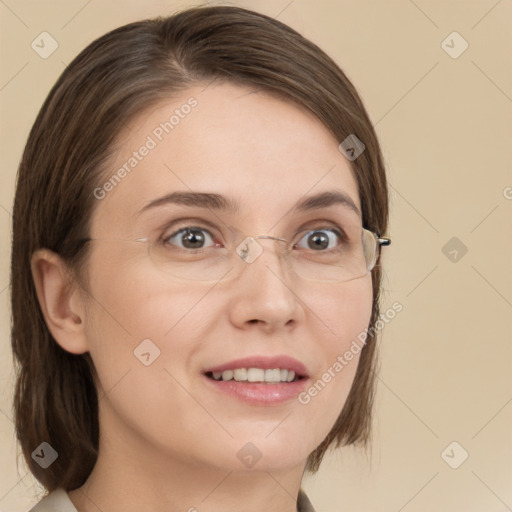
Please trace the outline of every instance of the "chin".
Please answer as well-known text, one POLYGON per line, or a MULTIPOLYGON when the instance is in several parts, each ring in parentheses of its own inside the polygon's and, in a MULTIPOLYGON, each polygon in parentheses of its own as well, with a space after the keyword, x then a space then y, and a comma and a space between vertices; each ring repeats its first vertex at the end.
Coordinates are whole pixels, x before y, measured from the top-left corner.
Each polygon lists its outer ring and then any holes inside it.
POLYGON ((297 435, 294 441, 282 436, 277 436, 272 440, 273 433, 267 438, 268 432, 259 436, 238 436, 226 444, 218 444, 218 453, 213 454, 213 464, 225 471, 267 471, 271 472, 285 470, 305 465, 308 455, 317 447, 313 443, 309 443, 302 437, 297 435))

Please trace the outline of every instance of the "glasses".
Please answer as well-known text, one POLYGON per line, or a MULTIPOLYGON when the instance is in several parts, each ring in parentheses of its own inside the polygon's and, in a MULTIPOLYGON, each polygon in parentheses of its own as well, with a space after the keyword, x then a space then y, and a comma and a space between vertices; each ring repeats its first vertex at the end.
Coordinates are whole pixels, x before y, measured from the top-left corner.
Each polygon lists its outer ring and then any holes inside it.
POLYGON ((291 243, 286 239, 267 235, 247 236, 237 229, 229 228, 231 234, 226 242, 220 243, 210 228, 198 225, 192 226, 188 225, 156 240, 141 238, 134 240, 87 238, 83 242, 102 241, 127 242, 146 245, 147 254, 157 268, 177 280, 206 282, 218 281, 228 274, 228 279, 233 279, 239 276, 243 270, 258 261, 264 251, 264 247, 258 240, 266 239, 280 242, 276 247, 280 265, 284 264, 289 272, 306 280, 332 282, 345 282, 360 278, 368 274, 374 267, 379 257, 381 247, 390 245, 392 239, 380 236, 360 226, 343 229, 337 226, 309 228, 298 233, 291 243), (213 244, 205 246, 210 237, 213 244))

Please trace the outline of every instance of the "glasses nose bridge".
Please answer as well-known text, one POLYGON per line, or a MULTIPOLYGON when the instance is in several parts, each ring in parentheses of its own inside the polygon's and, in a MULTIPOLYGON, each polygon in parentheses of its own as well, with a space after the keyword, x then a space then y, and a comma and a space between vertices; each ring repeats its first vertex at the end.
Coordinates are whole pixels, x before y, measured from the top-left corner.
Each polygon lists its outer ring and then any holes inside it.
MULTIPOLYGON (((263 234, 264 235, 259 235, 251 237, 254 239, 268 239, 272 240, 286 243, 287 241, 286 239, 263 234)), ((284 245, 277 244, 277 251, 279 256, 284 255, 286 260, 286 246, 284 245)), ((265 250, 263 247, 262 252, 265 250)))
POLYGON ((262 235, 253 236, 252 238, 257 239, 270 239, 278 241, 287 242, 287 240, 282 238, 276 237, 269 235, 264 234, 262 235))

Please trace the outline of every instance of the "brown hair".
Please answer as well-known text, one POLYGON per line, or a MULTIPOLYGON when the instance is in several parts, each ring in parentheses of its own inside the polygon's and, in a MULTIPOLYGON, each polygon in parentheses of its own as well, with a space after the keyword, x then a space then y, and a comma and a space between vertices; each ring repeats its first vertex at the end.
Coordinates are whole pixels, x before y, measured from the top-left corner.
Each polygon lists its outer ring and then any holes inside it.
MULTIPOLYGON (((17 435, 23 455, 35 477, 50 491, 58 487, 70 490, 80 487, 87 479, 97 459, 99 430, 97 389, 94 384, 94 366, 88 353, 79 355, 68 353, 55 342, 46 325, 36 294, 30 266, 31 255, 39 248, 47 248, 61 255, 73 270, 78 270, 88 248, 74 242, 86 238, 95 201, 93 191, 99 184, 117 136, 128 121, 158 102, 193 85, 217 79, 255 87, 306 107, 341 141, 354 133, 367 148, 351 165, 358 186, 364 227, 380 234, 386 233, 388 218, 388 194, 384 167, 378 140, 363 104, 354 87, 336 63, 314 44, 289 27, 268 16, 237 7, 218 6, 191 8, 169 17, 146 20, 125 25, 98 38, 80 53, 64 71, 48 95, 33 125, 19 166, 13 216, 13 238, 11 272, 12 294, 12 344, 17 375, 13 408, 17 435), (43 470, 30 456, 42 441, 48 442, 60 455, 53 464, 43 470)), ((367 341, 361 353, 355 379, 346 402, 331 432, 309 457, 306 470, 316 472, 328 447, 357 443, 368 446, 374 393, 376 356, 376 331, 372 329, 379 315, 381 268, 377 264, 372 272, 373 286, 373 308, 367 341)))

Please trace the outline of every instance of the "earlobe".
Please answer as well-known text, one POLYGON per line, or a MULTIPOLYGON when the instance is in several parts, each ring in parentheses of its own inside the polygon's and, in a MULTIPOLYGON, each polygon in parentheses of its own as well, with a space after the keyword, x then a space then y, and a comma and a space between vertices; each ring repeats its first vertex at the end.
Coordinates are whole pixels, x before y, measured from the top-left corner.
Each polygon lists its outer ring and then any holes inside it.
POLYGON ((56 341, 64 350, 76 354, 86 353, 89 349, 85 333, 85 311, 78 287, 70 283, 68 267, 62 258, 57 254, 47 249, 41 249, 34 252, 31 261, 31 269, 37 295, 42 312, 49 330, 56 341))

